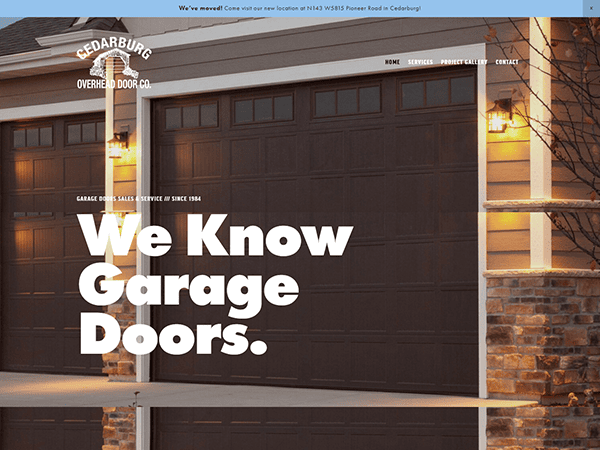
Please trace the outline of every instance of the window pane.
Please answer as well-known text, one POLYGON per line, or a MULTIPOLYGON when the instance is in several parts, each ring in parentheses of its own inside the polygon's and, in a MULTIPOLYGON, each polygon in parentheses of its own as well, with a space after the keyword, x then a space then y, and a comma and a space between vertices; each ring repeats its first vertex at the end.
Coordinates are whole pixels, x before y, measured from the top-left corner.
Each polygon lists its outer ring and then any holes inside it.
POLYGON ((254 101, 255 117, 255 121, 264 121, 273 119, 273 115, 272 98, 266 98, 264 99, 258 99, 254 101))
POLYGON ((274 100, 274 106, 275 120, 293 120, 293 100, 291 94, 290 96, 276 97, 274 100))
POLYGON ((474 80, 472 76, 467 77, 453 78, 451 80, 451 103, 470 103, 474 102, 474 80))
POLYGON ((448 79, 440 80, 427 81, 426 86, 427 106, 431 106, 448 104, 448 79))
POLYGON ((13 144, 14 148, 26 147, 25 146, 25 130, 14 130, 13 135, 13 144))
POLYGON ((96 125, 97 128, 96 133, 96 134, 98 141, 102 141, 105 140, 105 122, 98 122, 96 125))
POLYGON ((335 91, 331 91, 329 92, 320 92, 316 93, 315 98, 315 113, 317 117, 328 116, 335 115, 335 91))
POLYGON ((359 95, 360 111, 361 113, 376 112, 380 112, 380 89, 378 85, 374 87, 362 88, 359 89, 359 95))
POLYGON ((198 127, 200 118, 199 115, 199 106, 192 106, 188 107, 183 107, 183 128, 187 128, 198 127))
POLYGON ((165 111, 166 129, 174 129, 181 128, 181 108, 167 108, 165 111))
POLYGON ((95 133, 96 131, 96 124, 94 123, 85 123, 87 124, 82 124, 82 141, 85 142, 94 142, 96 139, 95 133))
POLYGON ((422 82, 417 82, 413 83, 402 83, 402 108, 413 108, 422 107, 424 104, 424 88, 422 82))
POLYGON ((250 122, 253 120, 252 113, 252 100, 245 101, 235 101, 235 123, 239 123, 250 122))
POLYGON ((67 142, 70 143, 77 143, 81 142, 80 129, 81 129, 80 125, 68 125, 67 130, 67 142))
POLYGON ((347 89, 345 90, 339 90, 337 93, 337 114, 356 114, 358 110, 357 89, 347 89))
POLYGON ((40 128, 40 145, 45 146, 51 146, 52 144, 52 127, 43 127, 45 128, 40 128))
POLYGON ((40 145, 39 144, 39 140, 38 129, 36 128, 34 129, 28 129, 27 132, 27 147, 31 147, 40 145))
POLYGON ((201 105, 201 126, 218 126, 217 113, 217 103, 213 104, 201 105))

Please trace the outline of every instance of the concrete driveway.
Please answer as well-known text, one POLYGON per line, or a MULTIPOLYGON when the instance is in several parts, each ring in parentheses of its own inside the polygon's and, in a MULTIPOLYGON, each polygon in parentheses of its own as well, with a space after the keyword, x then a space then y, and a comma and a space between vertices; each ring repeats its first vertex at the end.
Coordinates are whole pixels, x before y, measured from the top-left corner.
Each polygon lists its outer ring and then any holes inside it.
POLYGON ((72 376, 0 372, 0 407, 66 407, 126 406, 133 405, 135 399, 134 392, 138 391, 138 405, 153 407, 356 407, 513 407, 536 404, 530 401, 510 401, 478 399, 469 397, 338 390, 289 388, 274 387, 153 382, 149 383, 109 382, 106 377, 72 376))

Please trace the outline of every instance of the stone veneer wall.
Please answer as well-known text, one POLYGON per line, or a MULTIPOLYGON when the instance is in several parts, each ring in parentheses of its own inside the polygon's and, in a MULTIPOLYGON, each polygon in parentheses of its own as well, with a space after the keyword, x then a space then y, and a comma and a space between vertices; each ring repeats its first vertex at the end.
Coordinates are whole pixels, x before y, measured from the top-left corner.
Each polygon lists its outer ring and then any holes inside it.
POLYGON ((584 450, 600 448, 600 408, 584 407, 525 407, 521 408, 487 408, 487 450, 529 450, 540 449, 557 450, 561 449, 584 450))
POLYGON ((591 388, 596 392, 600 391, 600 314, 599 310, 600 288, 600 279, 587 273, 577 277, 576 271, 556 273, 526 274, 487 274, 487 385, 490 398, 521 399, 540 399, 545 396, 561 396, 572 392, 581 393, 584 389, 591 388))
POLYGON ((136 450, 136 433, 135 429, 136 419, 136 412, 134 407, 103 407, 104 414, 102 422, 103 426, 103 433, 104 443, 102 450, 136 450))
MULTIPOLYGON (((136 371, 135 367, 136 361, 136 356, 127 351, 123 346, 121 341, 118 346, 113 352, 102 355, 103 363, 103 373, 108 374, 110 381, 135 381, 136 377, 136 371)), ((115 303, 104 308, 104 312, 108 313, 119 322, 122 334, 126 328, 134 324, 136 320, 135 313, 135 306, 131 304, 128 300, 122 298, 115 303)))

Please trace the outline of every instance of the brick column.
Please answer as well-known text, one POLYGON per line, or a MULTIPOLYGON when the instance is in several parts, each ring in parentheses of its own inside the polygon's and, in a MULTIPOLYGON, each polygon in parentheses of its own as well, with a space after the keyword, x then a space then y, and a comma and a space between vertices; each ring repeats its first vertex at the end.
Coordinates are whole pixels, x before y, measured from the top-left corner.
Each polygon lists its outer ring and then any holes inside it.
POLYGON ((489 396, 493 398, 541 400, 545 397, 563 397, 570 392, 582 393, 584 389, 591 388, 596 392, 600 392, 600 316, 599 311, 600 289, 600 278, 587 271, 550 271, 543 272, 487 274, 487 384, 489 396))
POLYGON ((554 450, 563 449, 584 450, 600 448, 600 407, 525 407, 523 408, 489 408, 487 422, 487 450, 549 449, 554 450))
POLYGON ((103 407, 104 414, 102 422, 103 424, 103 433, 104 443, 102 450, 136 450, 136 432, 135 428, 136 420, 136 411, 134 407, 103 407))

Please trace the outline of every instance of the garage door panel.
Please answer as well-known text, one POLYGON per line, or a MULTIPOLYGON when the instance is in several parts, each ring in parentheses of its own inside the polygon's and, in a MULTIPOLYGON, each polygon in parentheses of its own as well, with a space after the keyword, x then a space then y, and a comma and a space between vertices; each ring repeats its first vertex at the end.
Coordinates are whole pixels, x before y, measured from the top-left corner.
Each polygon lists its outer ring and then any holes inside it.
POLYGON ((369 386, 380 384, 383 386, 388 382, 389 375, 386 371, 382 371, 377 362, 388 357, 389 344, 387 340, 379 338, 380 339, 366 339, 362 342, 353 340, 350 345, 351 362, 350 379, 352 383, 362 384, 369 386))
POLYGON ((437 245, 433 242, 419 242, 417 243, 400 243, 395 246, 396 260, 397 267, 396 268, 397 275, 396 282, 400 284, 434 284, 437 280, 437 245))
POLYGON ((349 323, 349 331, 356 333, 386 333, 392 329, 392 323, 389 319, 389 315, 393 316, 395 308, 393 304, 390 300, 391 294, 389 291, 370 291, 362 292, 353 292, 347 297, 343 304, 348 304, 348 308, 350 317, 350 322, 346 318, 346 323, 349 323))
POLYGON ((14 191, 29 190, 33 189, 33 160, 20 160, 16 161, 13 161, 9 163, 8 171, 14 191))
MULTIPOLYGON (((264 184, 259 181, 249 181, 245 182, 231 182, 231 200, 232 222, 234 217, 241 217, 239 213, 249 213, 247 212, 257 213, 264 209, 264 184)), ((242 225, 245 223, 238 221, 237 223, 233 223, 232 225, 242 225)), ((245 225, 251 224, 256 222, 246 222, 245 225)))
POLYGON ((311 364, 310 369, 310 380, 323 383, 332 381, 341 382, 347 381, 350 371, 350 362, 346 356, 349 347, 347 342, 344 338, 322 337, 316 336, 310 340, 310 357, 311 364))
POLYGON ((309 450, 324 449, 408 449, 432 450, 444 448, 460 448, 464 450, 476 450, 478 446, 478 413, 476 409, 440 408, 275 408, 236 408, 232 409, 210 408, 210 417, 198 409, 168 408, 158 408, 153 420, 158 440, 157 450, 178 450, 196 448, 212 448, 233 449, 237 445, 250 449, 263 449, 300 448, 309 450), (245 437, 245 441, 238 441, 239 437, 245 437))
POLYGON ((299 198, 301 190, 301 181, 294 179, 278 180, 266 181, 266 210, 270 212, 266 215, 268 222, 276 226, 282 224, 286 224, 292 226, 297 226, 297 223, 289 223, 286 221, 277 221, 283 219, 289 219, 297 221, 297 212, 302 202, 299 198))
POLYGON ((438 304, 439 302, 436 291, 408 291, 397 291, 395 295, 395 300, 389 313, 393 321, 393 331, 404 334, 409 333, 431 333, 436 331, 436 320, 438 313, 438 304))
POLYGON ((175 180, 181 177, 190 178, 192 167, 192 157, 188 143, 182 145, 165 145, 161 147, 160 152, 161 158, 160 163, 160 172, 161 180, 175 180))
POLYGON ((437 186, 434 174, 430 173, 420 173, 416 174, 407 174, 397 175, 395 181, 396 186, 395 190, 396 198, 396 233, 398 237, 417 235, 430 235, 435 233, 437 228, 435 208, 434 207, 437 203, 435 194, 437 186))
MULTIPOLYGON (((187 99, 166 99, 155 102, 157 122, 154 138, 155 161, 165 161, 167 151, 183 153, 173 159, 190 161, 184 154, 192 152, 191 165, 199 168, 190 173, 167 168, 153 187, 156 195, 173 195, 193 189, 203 200, 194 204, 194 213, 229 214, 218 235, 226 249, 229 243, 229 227, 257 225, 266 233, 275 226, 354 226, 353 232, 343 257, 311 257, 304 243, 296 255, 282 259, 267 253, 262 257, 187 257, 179 246, 176 253, 155 259, 154 274, 179 269, 179 273, 236 274, 261 274, 264 280, 275 274, 289 274, 300 284, 300 296, 292 306, 278 309, 265 304, 257 317, 243 321, 228 319, 226 306, 220 314, 191 305, 183 306, 184 313, 155 312, 153 320, 159 329, 186 317, 188 323, 240 323, 249 324, 248 341, 259 339, 268 344, 267 355, 258 357, 249 353, 235 357, 189 355, 185 356, 221 368, 205 367, 195 369, 212 375, 205 380, 235 383, 477 394, 477 379, 470 386, 444 383, 442 372, 477 373, 477 347, 470 339, 477 336, 477 163, 476 104, 397 112, 390 100, 386 108, 362 111, 359 87, 351 80, 273 89, 263 93, 245 92, 231 96, 247 103, 249 113, 256 114, 256 102, 292 91, 296 109, 290 122, 273 123, 250 120, 238 125, 225 108, 220 111, 222 127, 203 134, 163 129, 163 110, 208 101, 201 96, 187 99), (315 107, 307 108, 320 92, 331 93, 335 108, 327 115, 317 114, 315 107), (440 345, 455 344, 470 361, 441 360, 440 345), (338 109, 351 90, 357 102, 353 111, 342 114, 338 109)), ((186 217, 157 205, 153 221, 185 238, 185 224, 173 223, 186 217)), ((171 371, 160 351, 154 360, 154 375, 157 380, 186 379, 182 374, 171 371)), ((382 98, 395 98, 398 76, 393 74, 383 80, 365 78, 365 83, 380 86, 382 98)), ((221 105, 239 102, 226 93, 219 96, 221 105)), ((203 381, 203 376, 189 374, 188 380, 203 381)))
POLYGON ((297 135, 291 135, 289 136, 271 137, 265 138, 265 172, 268 174, 293 174, 297 172, 297 135))
POLYGON ((345 295, 341 292, 312 292, 307 295, 309 302, 303 307, 309 309, 310 315, 308 331, 313 332, 344 332, 346 329, 346 319, 348 306, 345 295))
POLYGON ((404 342, 400 341, 396 346, 396 351, 393 355, 393 361, 390 368, 396 376, 395 378, 397 385, 409 391, 414 391, 428 386, 429 390, 436 388, 436 380, 439 380, 438 365, 438 357, 439 355, 436 342, 428 342, 425 340, 419 343, 404 342))
POLYGON ((222 158, 222 149, 220 141, 207 142, 197 143, 193 144, 193 168, 192 175, 194 178, 213 177, 217 177, 222 175, 222 169, 223 165, 222 158))
POLYGON ((375 128, 371 129, 362 129, 350 131, 346 140, 348 151, 348 165, 350 169, 382 169, 386 166, 384 139, 385 133, 383 128, 375 128))
MULTIPOLYGON (((80 311, 99 311, 86 302, 79 296, 78 279, 83 268, 101 259, 90 257, 74 212, 98 212, 104 207, 97 202, 77 202, 77 195, 102 195, 104 183, 104 133, 84 145, 67 143, 60 131, 49 137, 48 130, 62 130, 68 122, 80 131, 82 121, 94 125, 103 123, 102 117, 49 118, 45 123, 52 122, 52 127, 35 125, 3 124, 3 130, 8 136, 18 134, 21 126, 27 127, 23 140, 12 140, 23 147, 11 148, 11 142, 6 142, 2 152, 3 166, 10 169, 2 181, 3 195, 8 201, 2 215, 2 231, 3 241, 11 244, 3 248, 2 334, 3 348, 0 364, 2 370, 83 374, 100 374, 102 365, 100 356, 81 358, 79 344, 80 311), (92 165, 92 159, 102 164, 92 165), (30 318, 25 323, 23 317, 30 318)), ((91 139, 88 131, 84 139, 91 139)))
POLYGON ((1 408, 1 419, 0 448, 8 450, 12 449, 27 450, 93 450, 103 445, 102 430, 102 408, 1 408))
POLYGON ((477 240, 465 240, 447 241, 440 243, 440 270, 442 282, 459 282, 468 283, 476 277, 478 268, 476 260, 463 258, 465 254, 473 253, 477 251, 477 240))
POLYGON ((445 188, 441 191, 440 202, 440 211, 439 216, 440 232, 445 234, 462 233, 475 233, 477 221, 473 218, 476 213, 472 210, 472 205, 477 203, 477 190, 468 189, 477 183, 477 175, 476 171, 462 172, 442 173, 440 177, 440 183, 445 188), (451 195, 456 192, 464 192, 464 195, 451 195))
POLYGON ((310 270, 310 280, 308 288, 317 287, 321 288, 326 287, 336 288, 344 285, 344 261, 340 258, 325 257, 321 258, 317 257, 312 257, 309 264, 310 270))
POLYGON ((384 285, 386 282, 386 271, 381 270, 380 262, 387 260, 387 251, 385 244, 364 244, 353 246, 347 249, 348 261, 346 263, 351 269, 351 274, 349 278, 349 282, 350 286, 384 285))
MULTIPOLYGON (((448 367, 448 365, 455 363, 460 366, 469 363, 470 353, 476 351, 477 345, 475 344, 469 345, 446 343, 438 346, 440 352, 439 356, 439 360, 441 367, 448 367)), ((442 385, 459 391, 477 382, 478 373, 474 371, 467 372, 465 371, 441 371, 440 376, 442 385)))
POLYGON ((478 316, 477 311, 471 307, 472 299, 476 293, 475 289, 468 289, 460 290, 443 290, 439 293, 440 301, 438 306, 440 321, 440 331, 451 333, 465 333, 472 336, 476 333, 467 325, 470 323, 477 322, 478 316))
POLYGON ((10 276, 13 281, 9 287, 9 292, 12 294, 28 294, 32 293, 33 283, 32 285, 34 267, 29 264, 21 264, 17 265, 11 265, 9 272, 10 276))
POLYGON ((260 315, 262 315, 264 319, 264 331, 269 332, 298 332, 302 329, 300 323, 303 313, 303 306, 296 302, 284 307, 271 305, 270 303, 264 302, 260 315))
POLYGON ((477 141, 471 138, 477 135, 477 122, 466 122, 452 121, 446 122, 440 124, 440 138, 441 142, 439 159, 442 165, 447 165, 465 163, 475 163, 477 159, 477 141))
POLYGON ((266 367, 266 378, 269 380, 276 380, 287 384, 297 382, 301 377, 300 368, 302 364, 302 357, 303 350, 300 343, 296 339, 283 337, 277 338, 270 338, 268 342, 269 351, 262 358, 267 360, 262 362, 266 367))
POLYGON ((415 166, 433 166, 436 160, 435 143, 435 134, 434 125, 430 123, 428 124, 422 124, 407 126, 403 126, 395 128, 395 167, 400 168, 415 166))
POLYGON ((30 260, 33 256, 33 229, 23 229, 14 231, 13 237, 10 241, 10 251, 9 256, 12 261, 17 260, 30 260))
POLYGON ((261 160, 260 141, 257 137, 253 139, 246 139, 232 140, 230 143, 230 151, 231 155, 230 160, 230 173, 232 178, 238 176, 257 175, 261 174, 261 160))
POLYGON ((344 168, 344 133, 341 131, 325 132, 311 134, 309 141, 310 167, 311 172, 334 171, 342 171, 344 168))

